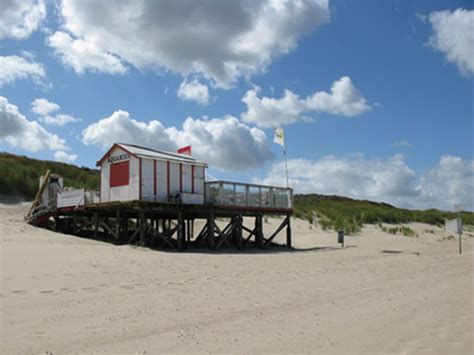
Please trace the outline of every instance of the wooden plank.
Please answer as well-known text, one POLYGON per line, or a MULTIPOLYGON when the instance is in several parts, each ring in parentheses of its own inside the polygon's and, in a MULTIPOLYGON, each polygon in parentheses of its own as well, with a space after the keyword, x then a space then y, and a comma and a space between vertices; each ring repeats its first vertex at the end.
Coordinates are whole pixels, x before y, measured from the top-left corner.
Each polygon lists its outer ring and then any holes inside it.
POLYGON ((139 245, 141 246, 145 246, 146 242, 146 219, 145 212, 142 208, 139 213, 139 245))
POLYGON ((29 211, 27 215, 27 217, 31 216, 31 215, 38 204, 45 189, 47 185, 47 184, 51 171, 48 169, 45 174, 41 184, 34 199, 29 211))

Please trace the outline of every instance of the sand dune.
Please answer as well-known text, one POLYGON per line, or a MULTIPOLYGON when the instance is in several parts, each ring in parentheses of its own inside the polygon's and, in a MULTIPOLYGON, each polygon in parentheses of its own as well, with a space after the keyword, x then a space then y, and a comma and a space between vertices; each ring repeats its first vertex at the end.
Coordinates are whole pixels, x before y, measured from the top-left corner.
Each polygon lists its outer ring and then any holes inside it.
MULTIPOLYGON (((419 233, 419 238, 384 233, 376 226, 366 226, 359 235, 347 238, 344 250, 337 244, 335 232, 325 232, 302 221, 293 221, 294 251, 271 250, 264 252, 251 251, 193 252, 164 252, 130 246, 115 246, 97 241, 59 234, 27 225, 22 219, 28 204, 0 205, 1 271, 0 297, 1 311, 1 354, 47 353, 179 353, 190 352, 235 353, 410 353, 473 354, 473 270, 474 239, 472 234, 463 236, 464 255, 457 255, 457 242, 440 228, 419 224, 409 225, 419 233)), ((275 228, 278 221, 270 218, 264 228, 275 228)))

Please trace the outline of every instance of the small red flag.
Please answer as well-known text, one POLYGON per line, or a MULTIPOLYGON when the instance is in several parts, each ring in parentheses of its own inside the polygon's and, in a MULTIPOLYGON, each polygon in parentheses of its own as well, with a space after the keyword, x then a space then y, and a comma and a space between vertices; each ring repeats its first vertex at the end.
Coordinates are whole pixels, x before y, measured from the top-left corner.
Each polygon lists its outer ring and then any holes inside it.
POLYGON ((191 145, 187 146, 177 149, 177 153, 182 154, 190 155, 191 157, 191 145))

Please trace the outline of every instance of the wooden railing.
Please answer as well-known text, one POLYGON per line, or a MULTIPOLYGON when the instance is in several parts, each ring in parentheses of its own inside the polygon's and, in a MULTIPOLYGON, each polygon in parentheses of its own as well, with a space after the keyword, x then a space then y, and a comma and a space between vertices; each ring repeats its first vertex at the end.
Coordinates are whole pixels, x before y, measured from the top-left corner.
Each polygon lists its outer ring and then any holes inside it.
POLYGON ((253 207, 283 209, 291 209, 293 206, 293 190, 290 188, 286 188, 253 184, 231 182, 227 181, 213 181, 205 183, 206 197, 206 204, 227 206, 253 207))

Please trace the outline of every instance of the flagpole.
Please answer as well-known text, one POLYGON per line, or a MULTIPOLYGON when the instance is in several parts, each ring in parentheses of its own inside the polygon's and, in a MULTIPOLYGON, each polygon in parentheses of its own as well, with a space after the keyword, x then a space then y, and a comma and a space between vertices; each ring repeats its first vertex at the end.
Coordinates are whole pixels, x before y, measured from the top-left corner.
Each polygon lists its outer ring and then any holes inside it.
POLYGON ((286 147, 284 144, 283 149, 283 151, 285 162, 286 181, 286 187, 289 188, 289 182, 288 171, 287 158, 286 147))

